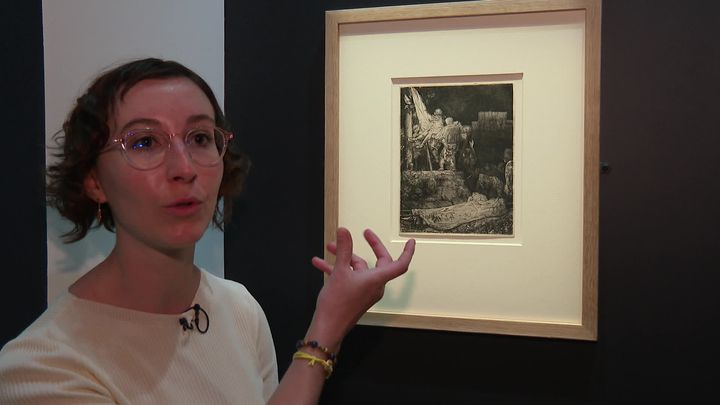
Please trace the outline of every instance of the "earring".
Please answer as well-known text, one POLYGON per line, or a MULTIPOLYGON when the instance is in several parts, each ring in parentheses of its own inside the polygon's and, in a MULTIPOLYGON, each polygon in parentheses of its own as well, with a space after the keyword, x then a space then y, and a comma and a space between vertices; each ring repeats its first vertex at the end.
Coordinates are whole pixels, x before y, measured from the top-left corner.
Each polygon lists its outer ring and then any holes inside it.
POLYGON ((98 225, 100 225, 102 222, 102 203, 98 202, 96 217, 98 225))

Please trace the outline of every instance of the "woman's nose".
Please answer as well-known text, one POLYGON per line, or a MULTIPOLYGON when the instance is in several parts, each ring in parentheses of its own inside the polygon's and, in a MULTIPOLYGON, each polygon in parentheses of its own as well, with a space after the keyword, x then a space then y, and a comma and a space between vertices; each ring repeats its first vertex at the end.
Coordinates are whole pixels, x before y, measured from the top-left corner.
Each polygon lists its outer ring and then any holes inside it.
POLYGON ((193 181, 197 175, 196 167, 185 144, 179 138, 173 138, 169 148, 166 152, 165 163, 167 169, 168 177, 173 180, 182 181, 193 181))

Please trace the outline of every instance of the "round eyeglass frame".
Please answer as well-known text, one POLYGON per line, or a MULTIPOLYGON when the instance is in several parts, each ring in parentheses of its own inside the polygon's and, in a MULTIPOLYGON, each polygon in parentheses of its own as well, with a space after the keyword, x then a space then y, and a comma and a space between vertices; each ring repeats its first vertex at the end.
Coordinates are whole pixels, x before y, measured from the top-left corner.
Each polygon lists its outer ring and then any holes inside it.
MULTIPOLYGON (((134 163, 128 154, 126 146, 126 139, 136 133, 142 131, 156 131, 165 135, 170 139, 178 135, 175 133, 171 133, 150 127, 138 128, 127 131, 123 133, 118 137, 111 140, 111 143, 101 150, 100 153, 106 152, 119 145, 126 162, 132 167, 138 170, 151 170, 161 166, 164 162, 167 155, 167 150, 164 152, 163 157, 157 164, 149 167, 139 167, 134 163)), ((216 161, 210 164, 206 164, 198 162, 194 159, 190 151, 185 151, 193 162, 204 167, 211 167, 215 166, 221 162, 228 147, 229 142, 234 138, 234 134, 220 127, 216 126, 212 130, 220 132, 223 136, 223 146, 216 161)), ((198 128, 193 128, 185 132, 185 138, 195 130, 198 128)), ((167 149, 170 149, 172 142, 168 142, 167 149)))

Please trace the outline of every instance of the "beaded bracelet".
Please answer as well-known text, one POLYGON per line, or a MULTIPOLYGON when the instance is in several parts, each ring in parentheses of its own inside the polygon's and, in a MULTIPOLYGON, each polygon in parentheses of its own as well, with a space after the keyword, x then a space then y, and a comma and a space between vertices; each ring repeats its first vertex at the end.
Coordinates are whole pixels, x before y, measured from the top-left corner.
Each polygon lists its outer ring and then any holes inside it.
POLYGON ((293 354, 293 359, 301 359, 308 360, 308 366, 313 366, 317 363, 323 366, 326 376, 324 377, 328 380, 333 371, 333 360, 324 360, 322 359, 302 351, 298 350, 293 354))
POLYGON ((304 347, 309 347, 320 350, 328 356, 328 360, 334 362, 332 363, 337 363, 337 355, 329 350, 328 348, 320 345, 317 341, 313 340, 308 341, 304 340, 299 340, 296 344, 296 349, 300 349, 304 347))

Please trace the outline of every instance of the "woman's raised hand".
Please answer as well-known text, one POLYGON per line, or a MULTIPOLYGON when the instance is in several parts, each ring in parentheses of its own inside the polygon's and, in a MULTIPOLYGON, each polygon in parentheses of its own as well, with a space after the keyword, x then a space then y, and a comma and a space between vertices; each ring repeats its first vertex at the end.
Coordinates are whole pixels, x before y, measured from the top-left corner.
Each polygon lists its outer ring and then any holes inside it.
POLYGON ((328 275, 318 297, 314 316, 306 338, 316 340, 336 350, 344 337, 366 311, 382 298, 386 283, 407 271, 414 253, 415 243, 413 239, 408 240, 400 256, 395 261, 377 235, 368 229, 364 231, 364 237, 376 256, 375 265, 371 268, 364 259, 354 254, 352 236, 348 230, 342 227, 337 230, 337 241, 329 244, 327 248, 336 258, 334 265, 318 257, 313 257, 312 262, 315 267, 328 275))

